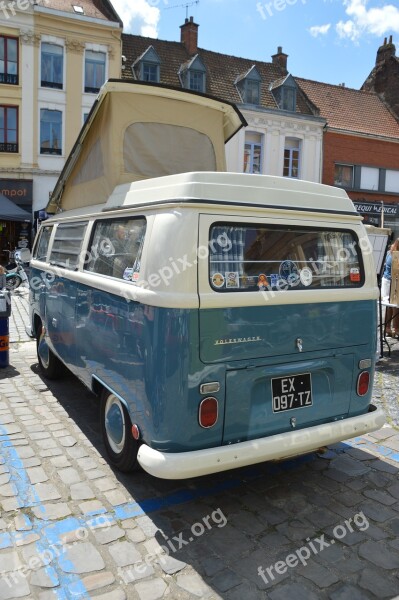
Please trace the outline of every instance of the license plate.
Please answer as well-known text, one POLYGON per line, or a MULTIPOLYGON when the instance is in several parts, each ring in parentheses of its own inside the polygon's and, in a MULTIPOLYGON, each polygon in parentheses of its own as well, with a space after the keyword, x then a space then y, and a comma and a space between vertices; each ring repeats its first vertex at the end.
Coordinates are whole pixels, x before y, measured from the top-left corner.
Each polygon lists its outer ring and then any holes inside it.
POLYGON ((273 413, 280 412, 302 408, 312 406, 312 398, 311 375, 309 372, 304 374, 279 378, 274 378, 271 380, 272 390, 273 413))

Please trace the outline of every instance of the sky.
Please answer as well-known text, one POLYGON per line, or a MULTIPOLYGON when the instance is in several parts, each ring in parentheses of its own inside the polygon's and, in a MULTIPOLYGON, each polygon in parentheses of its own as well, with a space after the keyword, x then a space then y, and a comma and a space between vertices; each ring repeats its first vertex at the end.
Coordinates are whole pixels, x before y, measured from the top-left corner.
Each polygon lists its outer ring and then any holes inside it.
POLYGON ((180 41, 180 27, 184 22, 186 15, 194 17, 195 22, 199 24, 199 47, 222 53, 269 62, 280 45, 288 56, 288 71, 296 76, 334 84, 344 84, 348 87, 360 88, 374 66, 378 48, 383 42, 385 37, 392 35, 399 51, 399 0, 198 0, 194 1, 176 0, 111 0, 124 23, 125 32, 172 41, 180 41))

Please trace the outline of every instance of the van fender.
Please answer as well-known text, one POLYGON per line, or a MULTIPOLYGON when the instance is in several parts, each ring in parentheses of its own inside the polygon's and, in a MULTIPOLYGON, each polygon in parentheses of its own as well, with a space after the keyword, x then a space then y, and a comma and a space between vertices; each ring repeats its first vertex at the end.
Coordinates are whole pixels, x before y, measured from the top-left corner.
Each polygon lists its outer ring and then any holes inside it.
POLYGON ((100 378, 93 374, 91 375, 92 379, 91 391, 97 395, 99 395, 99 385, 103 388, 107 389, 110 393, 114 394, 126 408, 128 412, 129 415, 131 415, 128 405, 125 399, 107 384, 100 378))

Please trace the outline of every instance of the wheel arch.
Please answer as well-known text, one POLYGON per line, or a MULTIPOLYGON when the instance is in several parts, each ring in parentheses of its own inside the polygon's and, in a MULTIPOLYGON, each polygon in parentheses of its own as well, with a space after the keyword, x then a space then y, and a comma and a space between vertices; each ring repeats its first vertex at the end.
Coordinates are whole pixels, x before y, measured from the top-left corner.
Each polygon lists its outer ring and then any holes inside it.
POLYGON ((129 407, 125 399, 107 384, 103 381, 96 375, 92 375, 91 390, 96 396, 100 397, 102 392, 105 390, 113 394, 118 398, 128 411, 129 417, 130 415, 129 407))

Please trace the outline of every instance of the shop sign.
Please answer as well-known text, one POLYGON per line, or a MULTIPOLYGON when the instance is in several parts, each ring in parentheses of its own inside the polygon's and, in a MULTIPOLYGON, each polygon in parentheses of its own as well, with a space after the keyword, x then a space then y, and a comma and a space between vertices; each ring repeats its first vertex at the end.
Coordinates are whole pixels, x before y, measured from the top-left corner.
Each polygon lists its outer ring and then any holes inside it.
POLYGON ((33 180, 24 180, 0 179, 0 194, 1 194, 18 205, 22 207, 32 206, 33 200, 33 180))
POLYGON ((357 212, 362 215, 368 215, 371 217, 376 217, 380 216, 383 210, 385 216, 395 217, 399 215, 398 204, 385 204, 376 202, 358 201, 352 201, 355 207, 357 212))

